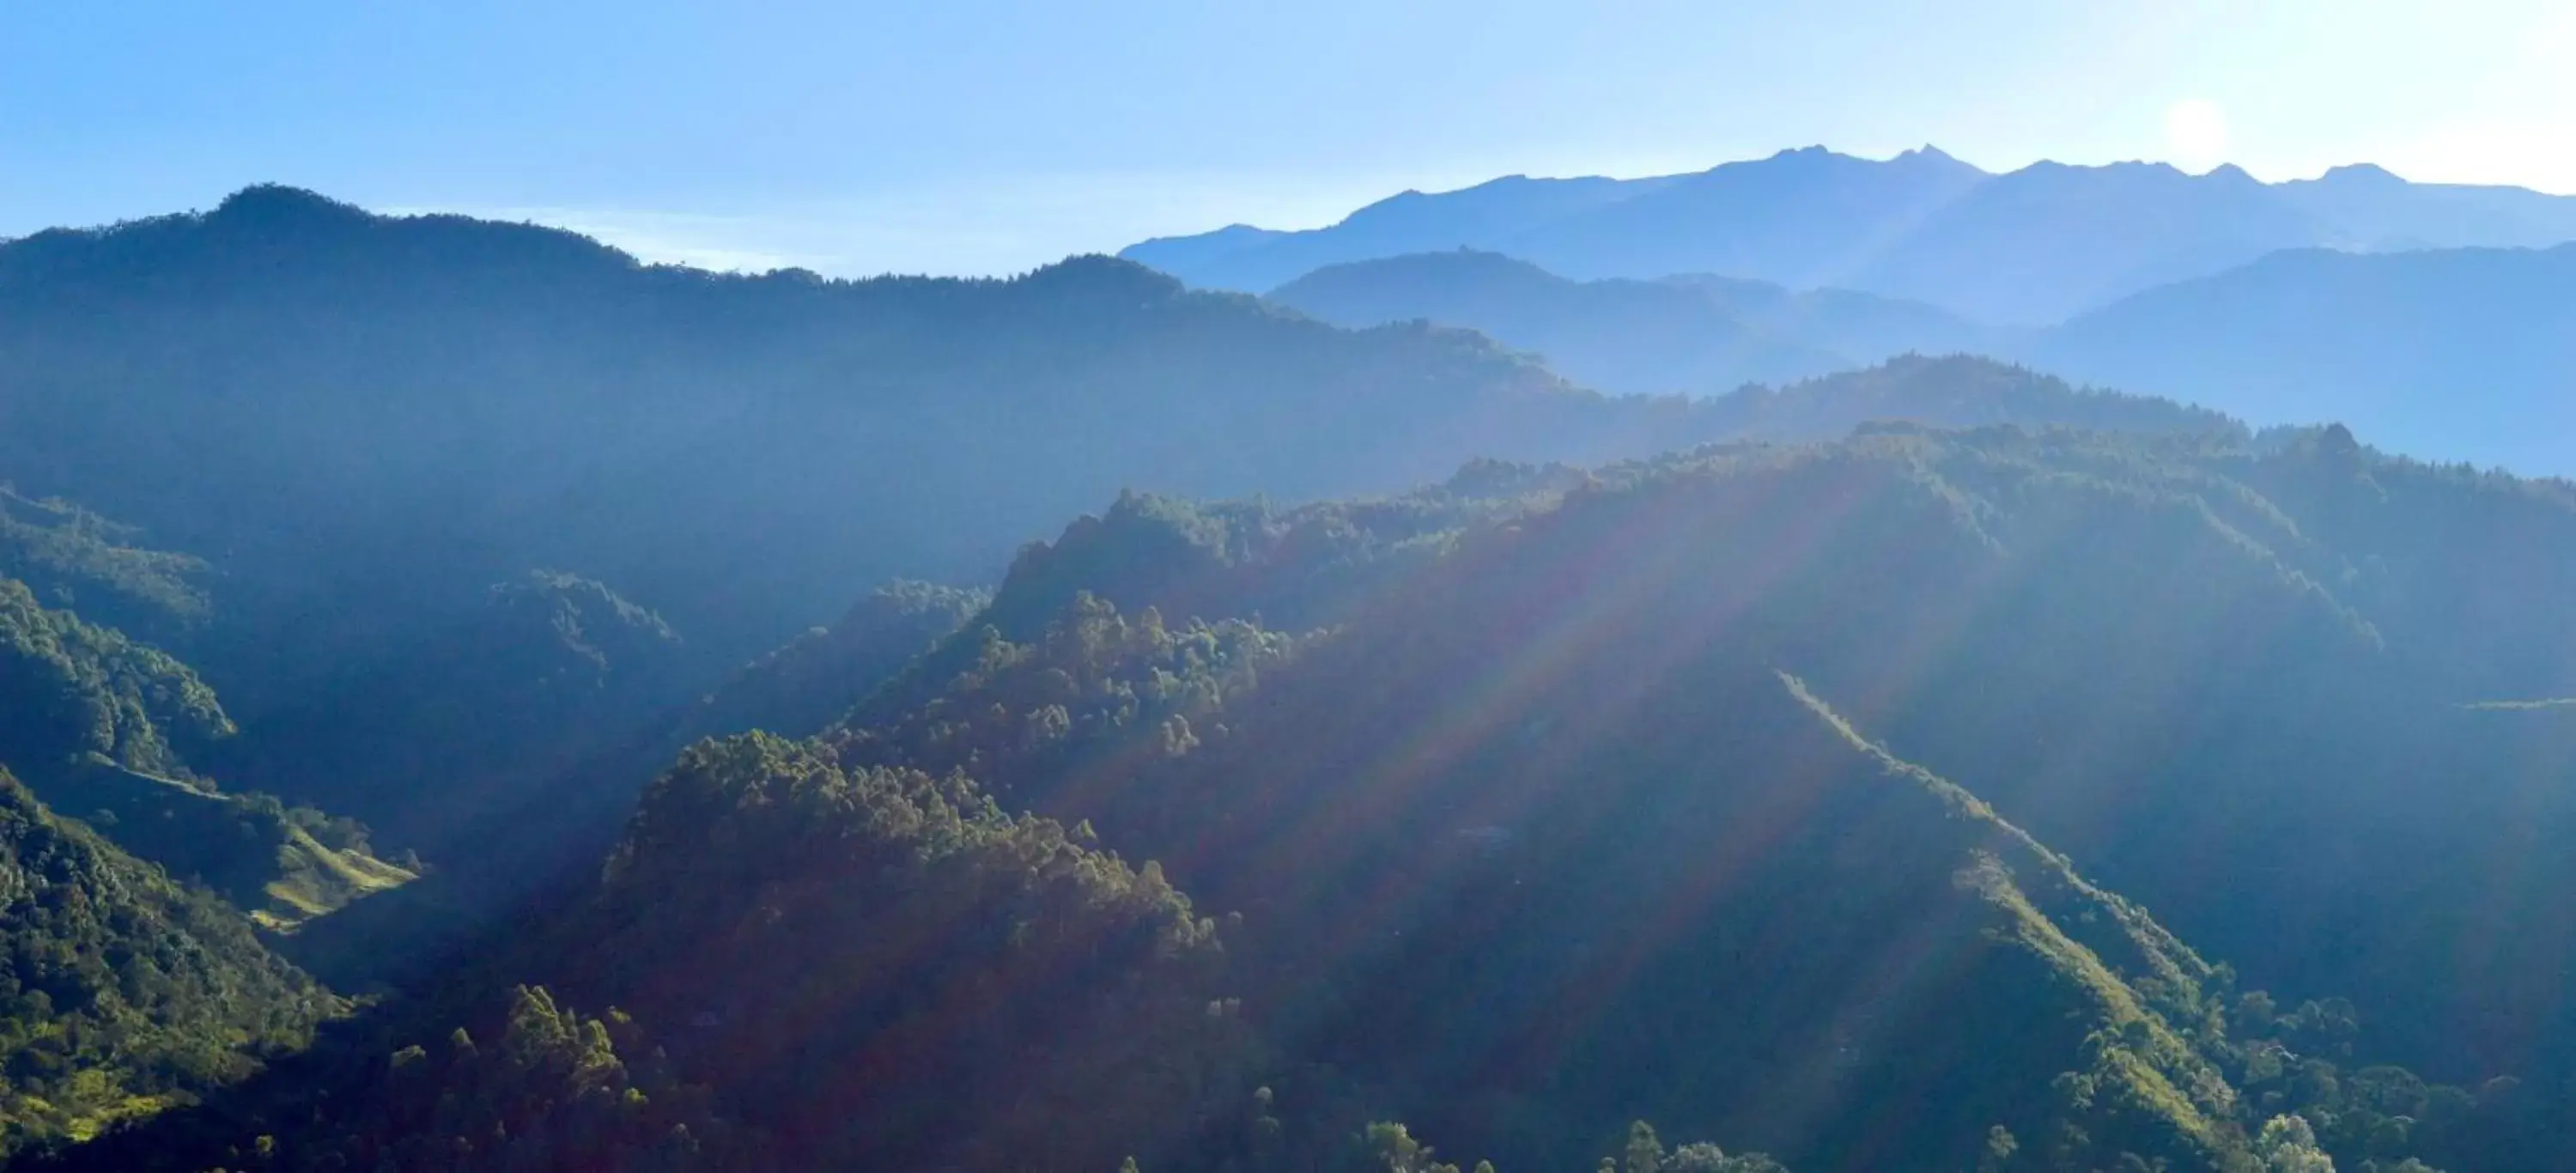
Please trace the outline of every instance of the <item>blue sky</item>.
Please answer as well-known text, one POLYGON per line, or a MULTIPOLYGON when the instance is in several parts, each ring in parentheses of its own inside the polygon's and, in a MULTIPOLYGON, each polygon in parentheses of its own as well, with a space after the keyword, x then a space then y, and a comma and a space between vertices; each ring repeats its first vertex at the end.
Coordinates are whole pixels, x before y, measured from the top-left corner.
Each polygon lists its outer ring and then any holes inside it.
POLYGON ((1696 2, 1657 0, 1319 0, 1303 4, 1184 0, 869 3, 305 2, 0 0, 0 235, 207 206, 249 181, 293 182, 377 209, 450 209, 576 226, 650 257, 729 267, 799 263, 831 273, 1015 271, 1070 253, 1240 222, 1311 227, 1392 190, 1452 188, 1503 173, 1631 175, 1686 170, 1812 143, 1875 156, 1929 142, 1986 167, 2158 157, 2198 170, 2228 160, 2272 180, 2368 159, 2420 180, 2513 183, 2576 194, 2576 6, 2560 0, 2398 4, 2375 0, 2043 0, 1696 2))

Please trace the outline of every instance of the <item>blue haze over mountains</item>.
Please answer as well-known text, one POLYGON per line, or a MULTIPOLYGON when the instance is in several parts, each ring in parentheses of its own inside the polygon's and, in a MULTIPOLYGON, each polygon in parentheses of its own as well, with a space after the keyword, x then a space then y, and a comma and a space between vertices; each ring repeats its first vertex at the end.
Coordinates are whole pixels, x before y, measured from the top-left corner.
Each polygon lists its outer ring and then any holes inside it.
POLYGON ((2318 179, 2266 185, 2230 165, 2196 177, 2159 162, 2078 167, 2048 162, 1992 175, 1929 146, 1878 162, 1811 147, 1691 174, 1627 180, 1505 177, 1449 194, 1401 193, 1360 209, 1335 226, 1280 233, 1239 225, 1206 234, 1143 241, 1120 254, 1203 287, 1262 292, 1328 264, 1463 247, 1503 252, 1577 280, 1711 272, 1804 288, 1836 286, 1933 303, 1978 320, 2021 326, 2052 323, 2156 285, 2210 274, 2286 248, 2324 247, 2358 251, 2552 245, 2576 238, 2576 200, 2517 189, 2409 183, 2373 165, 2339 167, 2318 179))
MULTIPOLYGON (((2470 450, 2557 466, 2576 246, 2394 248, 2529 233, 2546 197, 2399 187, 2336 205, 2337 231, 2392 251, 2289 247, 2164 281, 2052 325, 1763 270, 1961 256, 1956 290, 2061 295, 2227 253, 2319 190, 2141 169, 2051 170, 2079 195, 1999 210, 1989 181, 1927 152, 1894 166, 1800 153, 1779 166, 1848 186, 1769 200, 1770 227, 1690 216, 1703 176, 1632 191, 1694 271, 1623 276, 1448 245, 1308 269, 1257 298, 1090 255, 997 281, 655 267, 571 232, 448 216, 382 216, 291 187, 247 188, 211 210, 0 242, 0 1158, 9 1168, 769 1173, 784 1169, 1432 1171, 1424 1141, 1530 1172, 1625 1165, 1626 1173, 2069 1173, 2132 1170, 2550 1173, 2576 1167, 2576 855, 2576 487, 2418 462, 2470 450), (1853 208, 1903 205, 1904 230, 1844 231, 1853 208), (2262 215, 2167 214, 2255 191, 2262 215), (2191 401, 2077 388, 2048 370, 2191 401), (1967 178, 1940 204, 1908 183, 1967 178)), ((1467 203, 1488 227, 1528 218, 1524 187, 1609 241, 1617 183, 1507 184, 1467 203)), ((1420 196, 1377 216, 1390 247, 1445 214, 1420 196)))
POLYGON ((2160 163, 2081 167, 2047 163, 1993 176, 1929 147, 1877 162, 1810 148, 1688 175, 1629 180, 1504 178, 1453 193, 1394 195, 1324 229, 1281 233, 1246 227, 1138 243, 1121 254, 1204 287, 1249 290, 1344 326, 1420 319, 1481 330, 1508 346, 1537 353, 1573 380, 1613 391, 1707 394, 1854 368, 1906 352, 1994 354, 2081 381, 2197 402, 2263 425, 2342 421, 2372 441, 2417 455, 2553 475, 2576 471, 2560 440, 2576 421, 2576 246, 2576 199, 2520 189, 2410 183, 2372 165, 2341 167, 2313 180, 2265 184, 2230 166, 2196 177, 2160 163))

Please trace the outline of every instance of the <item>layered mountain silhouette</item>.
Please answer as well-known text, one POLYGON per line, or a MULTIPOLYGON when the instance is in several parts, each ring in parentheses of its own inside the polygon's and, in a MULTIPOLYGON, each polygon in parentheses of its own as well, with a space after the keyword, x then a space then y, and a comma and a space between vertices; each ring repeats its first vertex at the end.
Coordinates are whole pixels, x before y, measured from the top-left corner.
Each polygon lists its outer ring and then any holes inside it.
POLYGON ((1449 194, 1408 192, 1362 209, 1335 226, 1294 233, 1235 227, 1211 234, 1143 241, 1120 254, 1205 287, 1263 292, 1326 265, 1462 247, 1500 251, 1576 279, 1715 273, 1805 289, 1832 286, 1925 301, 1979 321, 2007 325, 2047 324, 2157 285, 2213 273, 2281 249, 2315 247, 2368 251, 2474 246, 2545 246, 2576 239, 2576 200, 2517 189, 2409 183, 2375 167, 2339 168, 2316 180, 2264 184, 2230 166, 2197 177, 2163 164, 2068 165, 2046 162, 1991 175, 1928 147, 1876 162, 1811 147, 1694 174, 1627 181, 1504 179, 1449 194))
MULTIPOLYGON (((1597 394, 1468 332, 1409 325, 1348 331, 1239 296, 1194 292, 1133 262, 1080 257, 1010 281, 733 276, 649 266, 575 234, 447 216, 383 217, 297 189, 259 186, 206 211, 101 229, 48 231, 0 247, 0 474, 19 485, 19 513, 58 497, 137 529, 162 556, 204 564, 149 632, 217 685, 248 734, 238 746, 241 783, 299 800, 466 785, 581 756, 586 745, 508 743, 381 753, 361 747, 408 725, 470 719, 493 731, 547 726, 527 697, 582 714, 583 742, 716 676, 843 609, 860 585, 904 574, 973 580, 1066 512, 1129 487, 1216 496, 1260 491, 1291 498, 1403 489, 1480 457, 1598 463, 1743 434, 1744 416, 1683 401, 1597 394), (601 605, 576 619, 532 609, 531 632, 562 622, 602 637, 645 612, 685 640, 538 638, 519 659, 491 652, 493 586, 542 572, 578 579, 601 605), (316 741, 311 714, 334 705, 371 714, 365 726, 316 741), (356 746, 383 778, 358 780, 332 755, 264 747, 356 746), (516 684, 446 690, 464 661, 516 684), (565 672, 612 683, 540 690, 533 679, 565 672)), ((427 848, 397 821, 388 837, 427 848)), ((396 821, 401 806, 358 812, 396 821)))
POLYGON ((2576 305, 2576 245, 2544 249, 2465 249, 2362 255, 2315 249, 2283 252, 2223 273, 2137 294, 2028 339, 2024 357, 2055 372, 2146 393, 2180 393, 2258 424, 2340 419, 2363 434, 2420 457, 2502 466, 2531 475, 2576 475, 2576 305))
POLYGON ((1239 227, 1206 236, 1162 239, 1134 245, 1120 254, 1204 287, 1264 291, 1324 265, 1467 246, 1505 252, 1575 278, 1711 272, 1801 287, 1832 283, 1936 210, 1989 178, 1973 167, 1929 148, 1879 163, 1812 148, 1692 174, 1635 180, 1503 178, 1453 193, 1405 192, 1359 210, 1336 226, 1303 232, 1269 232, 1239 227))
MULTIPOLYGON (((2279 386, 2478 389, 2477 329, 2540 388, 2564 326, 2563 249, 2274 253, 2021 334, 1915 299, 1736 276, 1567 273, 1459 245, 1316 271, 1264 301, 1091 256, 1004 281, 723 276, 643 265, 575 235, 450 217, 383 218, 295 189, 257 188, 198 214, 0 245, 0 1155, 12 1168, 767 1173, 781 1169, 1455 1171, 1464 1164, 1663 1173, 2557 1171, 2576 1158, 2576 915, 2576 788, 2576 488, 2386 455, 2342 425, 2256 430, 2229 414, 1940 350, 2074 347, 2295 417, 2279 386), (2241 382, 2167 365, 2206 338, 2241 382)), ((1799 194, 1745 197, 1738 176, 1498 184, 1473 205, 1482 230, 1616 241, 1620 208, 1732 198, 1777 231, 1665 222, 1666 240, 1776 266, 1806 255, 1930 279, 1955 255, 1995 258, 1958 288, 2088 299, 2217 241, 2264 237, 2280 201, 2324 200, 2385 237, 2455 214, 2517 225, 2522 201, 2454 190, 2436 216, 2365 172, 2316 188, 2113 168, 1986 176, 1929 151, 1881 165, 1811 151, 1780 164, 1799 194), (2085 265, 2039 278, 2010 265, 2082 243, 2085 265), (2196 207, 2152 232, 2102 207, 2196 207), (2013 193, 2090 190, 2086 212, 2013 193)), ((1443 196, 1372 216, 1387 240, 1440 223, 1443 196)), ((2539 406, 2489 423, 2550 437, 2539 406)))
POLYGON ((579 746, 472 742, 403 748, 397 729, 468 726, 614 740, 656 700, 673 700, 846 606, 865 584, 901 574, 986 576, 1067 511, 1125 488, 1304 495, 1401 488, 1485 453, 1594 459, 1647 454, 1668 443, 1671 408, 1585 392, 1465 331, 1345 331, 1233 297, 1188 293, 1174 280, 1107 257, 1076 259, 1009 282, 902 279, 837 283, 794 272, 747 278, 652 267, 572 233, 449 217, 383 218, 305 191, 261 186, 207 211, 88 231, 51 231, 0 246, 0 477, 17 485, 11 516, 112 517, 153 548, 110 547, 92 589, 26 545, 38 584, 123 610, 218 685, 242 725, 240 782, 298 798, 359 788, 385 797, 491 783, 491 772, 579 756, 579 746), (495 607, 494 587, 542 571, 591 584, 515 610, 495 607), (298 753, 321 744, 359 749, 375 779, 354 778, 341 754, 298 753), (686 640, 621 637, 644 612, 686 640), (494 648, 503 631, 529 634, 515 657, 494 648), (443 688, 479 673, 507 686, 443 688), (203 570, 175 578, 154 554, 203 570))
POLYGON ((1911 352, 1999 354, 2081 383, 2189 401, 2262 427, 2340 421, 2381 445, 2428 458, 2502 466, 2530 475, 2576 475, 2576 372, 2576 245, 2542 249, 2473 248, 2365 254, 2311 248, 2274 253, 2239 268, 2138 293, 2051 329, 1984 328, 1927 305, 1837 289, 1795 293, 1767 284, 1709 277, 1576 282, 1499 254, 1455 250, 1328 267, 1278 288, 1270 299, 1354 327, 1416 319, 1476 330, 1537 355, 1572 378, 1610 390, 1717 394, 1745 382, 1784 382, 1911 352))
POLYGON ((1796 292, 1765 282, 1704 275, 1577 282, 1501 254, 1462 249, 1329 266, 1273 290, 1267 298, 1339 325, 1365 327, 1417 319, 1478 330, 1511 347, 1534 352, 1558 372, 1587 385, 1615 392, 1711 394, 1749 383, 1788 382, 1875 363, 1903 353, 1997 352, 2009 332, 1981 327, 1929 305, 1843 290, 1796 292))

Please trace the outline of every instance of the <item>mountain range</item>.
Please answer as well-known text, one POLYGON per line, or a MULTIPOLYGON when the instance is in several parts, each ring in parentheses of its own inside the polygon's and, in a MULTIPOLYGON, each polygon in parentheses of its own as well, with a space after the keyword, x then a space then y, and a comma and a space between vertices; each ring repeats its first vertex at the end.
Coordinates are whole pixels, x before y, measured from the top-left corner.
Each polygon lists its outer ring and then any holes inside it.
MULTIPOLYGON (((2438 387, 2489 431, 2553 419, 2481 382, 2469 322, 2515 356, 2548 356, 2562 249, 2274 253, 2044 330, 1994 327, 1925 302, 1732 277, 1571 275, 1455 247, 1317 272, 1264 300, 1089 256, 1004 281, 726 276, 646 265, 573 234, 451 217, 381 217, 296 189, 256 187, 200 212, 0 244, 0 1156, 12 1169, 624 1173, 845 1169, 1724 1173, 2539 1173, 2576 1163, 2575 877, 2576 489, 2389 453, 2412 436, 2230 413, 2302 370, 2363 406, 2401 354, 2454 356, 2389 375, 2438 387), (2069 342, 2187 387, 2186 402, 2059 379, 2069 342), (1522 341, 1408 319, 1474 312, 1522 341)), ((1619 207, 1605 181, 1537 187, 1566 218, 1619 207)), ((1908 189, 1882 169, 1850 189, 1893 207, 1908 189)))
POLYGON ((209 211, 92 230, 53 230, 0 246, 0 466, 24 503, 56 498, 142 539, 100 542, 120 558, 194 568, 166 575, 188 615, 85 595, 215 680, 243 731, 210 770, 246 788, 341 806, 407 847, 463 831, 402 796, 461 786, 510 792, 620 737, 611 727, 687 701, 692 687, 841 612, 865 584, 900 575, 972 581, 1067 511, 1127 488, 1221 496, 1260 491, 1288 499, 1402 489, 1479 458, 1600 462, 1749 433, 1743 406, 1590 392, 1469 332, 1406 326, 1346 331, 1239 296, 1194 292, 1130 262, 1082 257, 1009 281, 730 276, 651 266, 569 233, 444 216, 382 217, 292 188, 256 187, 209 211), (496 735, 414 752, 398 728, 470 720, 496 735))
POLYGON ((2218 273, 2283 249, 2312 248, 2378 252, 2461 247, 2538 247, 2576 240, 2576 199, 2518 189, 2411 183, 2370 165, 2337 168, 2316 179, 2265 184, 2230 166, 2195 176, 2161 163, 2075 166, 2046 162, 1994 175, 1927 147, 1878 162, 1811 147, 1689 174, 1630 180, 1507 177, 1451 193, 1402 193, 1365 207, 1328 228, 1276 232, 1239 225, 1208 234, 1147 240, 1120 253, 1202 287, 1264 292, 1328 265, 1464 247, 1504 253, 1578 280, 1712 273, 1805 289, 1834 287, 1926 302, 1985 324, 2019 326, 2051 324, 2159 285, 2218 273))
POLYGON ((1328 266, 1271 290, 1266 299, 1337 324, 1356 328, 1416 320, 1477 330, 1512 348, 1530 352, 1573 381, 1619 393, 1711 395, 1752 383, 1778 384, 1866 366, 1902 354, 2001 353, 2018 334, 1978 325, 1928 305, 1842 290, 1795 292, 1768 282, 1704 275, 1577 282, 1501 254, 1461 249, 1328 266))
POLYGON ((1272 290, 1269 299, 1348 327, 1418 320, 1478 330, 1586 384, 1613 391, 1713 395, 1750 383, 1782 383, 1865 366, 1900 354, 1970 352, 2008 357, 2080 382, 2199 403, 2261 427, 2340 421, 2377 442, 2420 456, 2510 468, 2531 475, 2576 475, 2576 451, 2563 440, 2576 426, 2576 244, 2543 249, 2471 248, 2365 254, 2311 248, 2278 252, 2224 272, 2143 291, 2050 329, 1983 327, 1928 305, 1833 289, 1797 293, 1766 283, 1704 276, 1574 281, 1500 254, 1456 250, 1329 266, 1272 290))
POLYGON ((2500 466, 2533 475, 2576 476, 2576 356, 2576 244, 2543 249, 2474 248, 2364 255, 2314 249, 2281 252, 2222 273, 2141 293, 2037 335, 2007 352, 2066 376, 2149 394, 2182 395, 2263 425, 2337 419, 2374 439, 2427 458, 2500 466))

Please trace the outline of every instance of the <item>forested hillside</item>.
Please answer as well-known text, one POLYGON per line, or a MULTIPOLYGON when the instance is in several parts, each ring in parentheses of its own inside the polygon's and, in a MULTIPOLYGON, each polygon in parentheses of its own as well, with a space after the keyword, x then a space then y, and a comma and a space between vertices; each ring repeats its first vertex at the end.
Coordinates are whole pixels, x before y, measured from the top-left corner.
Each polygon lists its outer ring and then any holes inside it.
POLYGON ((134 544, 135 530, 62 499, 31 500, 0 482, 0 571, 25 582, 36 600, 53 609, 79 610, 93 622, 154 644, 182 642, 211 616, 207 582, 213 569, 204 558, 134 544))
POLYGON ((262 948, 245 921, 208 898, 186 891, 81 826, 54 815, 5 768, 0 768, 0 1071, 0 1155, 36 1142, 85 1139, 120 1119, 151 1115, 257 1071, 263 1059, 310 1043, 316 1023, 343 1009, 337 1000, 262 948))
MULTIPOLYGON (((355 785, 379 795, 472 783, 455 771, 529 771, 565 753, 558 732, 592 747, 626 736, 645 715, 847 605, 857 585, 898 574, 980 578, 1068 512, 1129 486, 1199 493, 1313 494, 1401 488, 1482 454, 1597 458, 1654 451, 1678 439, 1680 405, 1608 400, 1573 388, 1463 332, 1339 331, 1094 257, 1007 281, 824 281, 796 272, 749 278, 652 267, 568 233, 446 217, 382 218, 299 191, 260 187, 207 212, 0 244, 0 474, 15 480, 11 530, 79 531, 90 509, 132 527, 103 537, 176 554, 80 568, 28 546, 48 588, 84 572, 104 602, 160 605, 175 616, 151 633, 222 688, 242 726, 243 782, 309 800, 355 785), (492 646, 520 623, 490 592, 538 570, 588 580, 581 637, 492 646), (632 601, 682 642, 610 639, 632 601), (497 734, 426 755, 417 735, 460 720, 497 734), (466 669, 565 684, 472 687, 466 669), (30 499, 78 501, 50 520, 30 499)), ((389 804, 369 812, 414 840, 440 829, 389 804)))
POLYGON ((0 1173, 2565 1173, 2576 1168, 2576 475, 2576 199, 2552 125, 2576 120, 2576 11, 2539 1, 2465 6, 1738 5, 661 4, 7 5, 0 26, 0 1173), (1787 126, 1877 147, 1762 149, 1787 126))
MULTIPOLYGON (((0 753, 46 876, 10 940, 27 990, 5 1064, 27 1164, 60 1168, 728 1170, 813 1168, 1429 1170, 1463 1156, 1511 1169, 1878 1170, 2545 1170, 2576 1156, 2571 925, 2561 913, 2576 691, 2576 498, 2565 486, 2383 456, 2339 426, 2253 432, 2225 415, 1969 357, 1920 357, 1698 399, 1595 395, 1466 332, 1411 324, 1351 331, 1095 258, 1004 282, 837 282, 646 269, 572 236, 461 220, 376 218, 295 192, 253 190, 211 214, 0 246, 0 301, 16 298, 0 453, 22 479, 0 506, 0 753), (1001 556, 1074 498, 1108 507, 1001 556)), ((1704 281, 1655 287, 1774 323, 1851 308, 1704 281)))
POLYGON ((238 732, 212 690, 187 666, 112 629, 90 625, 74 613, 43 608, 26 585, 0 574, 0 766, 17 770, 49 805, 89 823, 124 850, 160 866, 181 880, 207 886, 269 928, 288 928, 414 878, 415 871, 374 858, 364 823, 256 793, 226 793, 198 769, 238 732))
MULTIPOLYGON (((2558 607, 2576 563, 2508 552, 2570 548, 2576 505, 2565 489, 2373 455, 2337 428, 2277 437, 1894 429, 1815 447, 1734 446, 1590 471, 1487 465, 1412 497, 1279 509, 1131 497, 1022 554, 985 609, 807 740, 739 734, 687 749, 652 787, 599 871, 551 896, 508 936, 350 1036, 219 1099, 58 1154, 62 1168, 160 1161, 243 1167, 807 1168, 1431 1168, 1425 1147, 1509 1169, 2113 1169, 2551 1170, 2576 1153, 2562 1099, 2575 1010, 2557 977, 2576 957, 2557 896, 2572 877, 2543 845, 2576 829, 2576 727, 2560 720, 2576 634, 2558 607)), ((871 609, 953 617, 941 595, 911 588, 871 609)))
POLYGON ((1595 395, 1468 332, 1407 326, 1345 331, 1239 297, 1195 293, 1127 262, 1080 258, 1008 281, 729 276, 649 266, 568 233, 451 217, 378 217, 300 190, 245 190, 212 211, 0 244, 0 471, 18 486, 0 505, 0 532, 29 582, 182 659, 222 692, 242 732, 202 767, 244 788, 355 815, 434 860, 457 851, 513 801, 640 739, 720 676, 846 608, 859 585, 904 575, 972 582, 998 571, 1012 548, 1120 489, 1295 499, 1403 489, 1478 458, 1601 462, 1744 435, 1816 438, 1882 414, 1933 422, 2099 423, 2098 400, 2047 387, 1992 403, 1979 388, 2013 380, 1961 366, 1911 366, 1844 411, 1831 390, 1784 395, 1815 404, 1780 431, 1777 405, 1595 395))
POLYGON ((312 579, 334 588, 355 571, 342 547, 370 553, 385 616, 455 580, 467 594, 542 566, 584 573, 663 611, 680 631, 778 636, 834 612, 871 572, 986 569, 992 552, 1044 531, 1071 503, 1150 474, 1168 491, 1301 493, 1403 486, 1473 456, 1588 438, 1599 456, 1641 442, 1619 410, 1460 335, 1333 331, 1226 298, 1195 296, 1132 265, 1080 259, 1006 283, 913 279, 831 283, 792 271, 753 278, 652 267, 571 234, 448 217, 384 218, 287 188, 246 190, 210 213, 32 237, 0 249, 10 474, 30 493, 54 492, 146 529, 156 543, 240 563, 231 593, 245 606, 312 579), (776 598, 749 609, 712 604, 735 584, 714 566, 745 559, 779 581, 776 598), (246 549, 253 536, 203 504, 205 490, 249 513, 299 522, 246 549), (1454 439, 1364 442, 1356 411, 1377 431, 1438 420, 1454 439), (899 487, 918 504, 900 513, 869 505, 899 487), (462 564, 418 582, 431 552, 462 564), (757 504, 767 521, 745 527, 739 509, 757 504), (1012 482, 984 476, 1008 462, 1012 482))

